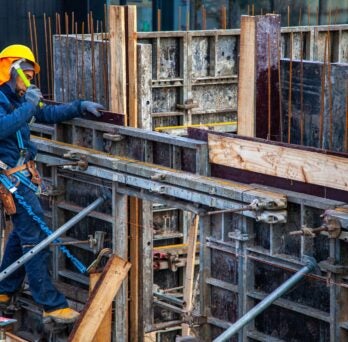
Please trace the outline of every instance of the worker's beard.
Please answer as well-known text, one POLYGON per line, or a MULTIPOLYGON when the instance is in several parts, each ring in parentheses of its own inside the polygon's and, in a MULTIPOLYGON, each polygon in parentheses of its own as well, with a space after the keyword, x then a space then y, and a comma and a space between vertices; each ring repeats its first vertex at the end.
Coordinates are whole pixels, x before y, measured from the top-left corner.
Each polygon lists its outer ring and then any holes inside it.
POLYGON ((18 97, 23 97, 25 93, 25 90, 24 90, 20 88, 16 87, 16 91, 15 91, 18 97))

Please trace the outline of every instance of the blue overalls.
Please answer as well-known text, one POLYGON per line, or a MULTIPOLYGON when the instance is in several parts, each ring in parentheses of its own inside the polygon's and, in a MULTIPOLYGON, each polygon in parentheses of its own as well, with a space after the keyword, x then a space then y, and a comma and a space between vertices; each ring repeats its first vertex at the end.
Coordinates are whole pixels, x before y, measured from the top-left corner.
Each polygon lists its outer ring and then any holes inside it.
MULTIPOLYGON (((78 100, 71 103, 57 106, 46 106, 40 110, 33 105, 13 93, 8 85, 4 84, 0 88, 0 159, 10 167, 15 167, 20 157, 20 152, 16 132, 20 131, 26 153, 25 161, 34 159, 37 151, 35 145, 30 142, 30 131, 28 123, 34 115, 37 123, 56 123, 81 116, 80 101, 78 100)), ((12 295, 19 290, 24 280, 25 274, 27 274, 29 286, 33 297, 36 303, 42 305, 44 310, 49 312, 56 309, 68 307, 65 296, 56 289, 51 280, 48 267, 50 252, 48 247, 39 253, 12 274, 0 282, 0 294, 12 295)), ((39 226, 19 203, 15 200, 17 213, 12 216, 13 229, 9 236, 1 266, 0 271, 4 270, 18 259, 25 253, 29 251, 31 247, 21 247, 27 245, 36 245, 43 240, 46 236, 39 226)), ((36 215, 44 220, 44 213, 39 200, 34 191, 21 183, 17 187, 19 193, 32 208, 36 215)))

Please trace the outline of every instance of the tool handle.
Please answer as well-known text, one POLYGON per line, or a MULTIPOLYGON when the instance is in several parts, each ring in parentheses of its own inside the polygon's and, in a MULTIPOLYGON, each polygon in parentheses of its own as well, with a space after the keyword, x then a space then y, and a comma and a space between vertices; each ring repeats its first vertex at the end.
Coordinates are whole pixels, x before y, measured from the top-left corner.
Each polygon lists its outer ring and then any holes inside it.
MULTIPOLYGON (((30 81, 29 81, 21 68, 16 68, 16 70, 18 74, 21 78, 24 84, 27 88, 30 87, 31 84, 30 81)), ((46 105, 41 101, 39 103, 39 107, 42 108, 46 105)))

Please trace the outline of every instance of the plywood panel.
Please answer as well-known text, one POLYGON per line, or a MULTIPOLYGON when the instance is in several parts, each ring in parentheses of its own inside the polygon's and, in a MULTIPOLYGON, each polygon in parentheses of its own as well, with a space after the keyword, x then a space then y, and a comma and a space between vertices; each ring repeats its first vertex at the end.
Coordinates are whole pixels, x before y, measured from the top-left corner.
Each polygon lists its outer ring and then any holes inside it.
POLYGON ((331 155, 327 155, 323 153, 299 150, 299 149, 273 145, 265 143, 252 141, 236 138, 219 136, 210 134, 208 135, 209 157, 209 162, 244 170, 251 171, 273 176, 334 188, 348 191, 348 175, 346 171, 348 167, 348 158, 331 155))

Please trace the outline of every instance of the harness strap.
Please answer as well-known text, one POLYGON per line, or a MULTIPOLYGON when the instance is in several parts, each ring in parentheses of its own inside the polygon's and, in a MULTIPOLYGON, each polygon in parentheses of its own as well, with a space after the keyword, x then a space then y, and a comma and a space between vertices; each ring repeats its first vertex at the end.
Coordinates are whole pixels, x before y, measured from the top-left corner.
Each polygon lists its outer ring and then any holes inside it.
POLYGON ((3 173, 7 176, 9 176, 13 174, 14 173, 22 171, 26 169, 27 169, 27 165, 25 164, 21 165, 20 165, 10 169, 4 170, 3 169, 3 173))
POLYGON ((19 173, 23 173, 25 177, 30 175, 29 174, 33 177, 31 177, 31 182, 39 186, 42 182, 41 176, 40 175, 36 168, 35 162, 31 160, 24 164, 16 166, 16 167, 9 169, 3 170, 3 173, 7 176, 13 175, 18 177, 19 173), (26 170, 28 170, 27 174, 26 174, 22 172, 26 170))

